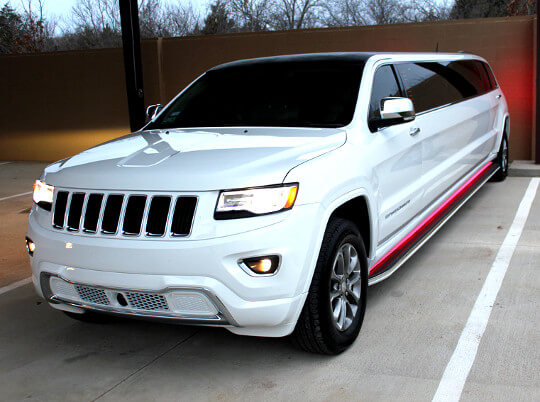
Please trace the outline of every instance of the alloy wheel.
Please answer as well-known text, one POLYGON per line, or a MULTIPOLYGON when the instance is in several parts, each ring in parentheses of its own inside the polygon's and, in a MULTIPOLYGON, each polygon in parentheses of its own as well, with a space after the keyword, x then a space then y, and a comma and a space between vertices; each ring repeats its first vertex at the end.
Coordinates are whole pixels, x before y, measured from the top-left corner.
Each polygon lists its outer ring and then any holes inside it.
POLYGON ((345 331, 351 326, 358 310, 361 299, 361 266, 356 248, 351 243, 345 243, 339 249, 334 259, 330 281, 330 304, 333 322, 339 331, 345 331))

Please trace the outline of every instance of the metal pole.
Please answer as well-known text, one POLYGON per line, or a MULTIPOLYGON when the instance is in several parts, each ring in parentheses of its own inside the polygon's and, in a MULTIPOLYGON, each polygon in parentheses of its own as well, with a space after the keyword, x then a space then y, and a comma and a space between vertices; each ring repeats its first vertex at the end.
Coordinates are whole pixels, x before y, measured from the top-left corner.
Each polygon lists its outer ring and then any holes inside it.
POLYGON ((140 32, 138 12, 138 0, 119 0, 119 4, 121 21, 125 74, 130 126, 132 131, 137 131, 144 125, 145 121, 144 99, 142 65, 140 39, 140 32))
POLYGON ((536 118, 535 141, 535 160, 536 164, 540 164, 540 20, 538 17, 538 6, 540 1, 537 0, 536 9, 536 15, 537 13, 536 22, 536 86, 536 118))

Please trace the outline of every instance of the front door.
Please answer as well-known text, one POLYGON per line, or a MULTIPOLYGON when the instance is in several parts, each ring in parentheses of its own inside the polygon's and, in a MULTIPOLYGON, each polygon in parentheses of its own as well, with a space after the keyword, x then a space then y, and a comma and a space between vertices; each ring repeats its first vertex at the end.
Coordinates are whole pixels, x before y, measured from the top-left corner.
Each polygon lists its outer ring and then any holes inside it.
MULTIPOLYGON (((421 180, 422 172, 422 148, 417 131, 416 121, 385 127, 373 133, 375 142, 374 147, 381 157, 375 168, 375 172, 378 183, 378 192, 379 228, 378 245, 380 246, 396 234, 420 212, 423 189, 421 180)), ((392 65, 383 65, 377 69, 374 78, 369 113, 370 117, 379 117, 381 99, 389 97, 400 97, 404 96, 398 84, 396 73, 392 65)))

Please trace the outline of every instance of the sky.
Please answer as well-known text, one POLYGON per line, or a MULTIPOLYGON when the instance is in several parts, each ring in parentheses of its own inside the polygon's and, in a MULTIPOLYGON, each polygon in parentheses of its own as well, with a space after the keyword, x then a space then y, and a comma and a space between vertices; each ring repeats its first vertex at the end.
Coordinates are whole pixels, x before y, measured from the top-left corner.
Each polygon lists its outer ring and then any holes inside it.
MULTIPOLYGON (((43 0, 45 16, 48 17, 52 17, 59 21, 61 27, 64 26, 61 19, 66 19, 70 15, 72 8, 77 2, 77 0, 43 0)), ((29 0, 0 0, 0 8, 9 3, 14 8, 18 10, 23 10, 22 3, 29 0)), ((207 2, 206 0, 191 0, 191 4, 198 7, 199 9, 204 10, 207 2)), ((163 2, 175 3, 179 1, 179 0, 165 0, 163 2)), ((190 0, 180 0, 182 3, 186 3, 190 0)), ((37 0, 33 2, 37 4, 37 0)))
MULTIPOLYGON (((66 20, 69 16, 73 7, 77 2, 77 0, 43 0, 45 16, 57 20, 61 29, 66 27, 66 20)), ((179 1, 183 3, 192 2, 190 3, 201 11, 204 11, 209 1, 207 0, 162 0, 165 2, 175 3, 179 1)), ((23 10, 22 3, 24 2, 28 2, 28 0, 0 0, 0 7, 2 7, 8 3, 14 8, 19 10, 23 10)), ((435 0, 439 3, 449 2, 449 0, 435 0)), ((33 1, 37 4, 37 0, 33 1)))

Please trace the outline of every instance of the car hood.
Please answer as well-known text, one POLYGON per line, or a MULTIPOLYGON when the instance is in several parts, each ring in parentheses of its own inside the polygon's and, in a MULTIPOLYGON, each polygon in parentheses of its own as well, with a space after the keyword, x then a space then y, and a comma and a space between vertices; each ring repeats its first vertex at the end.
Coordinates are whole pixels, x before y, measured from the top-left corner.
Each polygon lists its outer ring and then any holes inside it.
POLYGON ((216 129, 179 129, 142 131, 113 140, 51 165, 45 169, 44 180, 50 184, 60 187, 111 190, 180 191, 203 191, 268 185, 281 183, 289 170, 302 163, 339 147, 346 141, 346 133, 344 129, 322 128, 220 128, 216 129))

